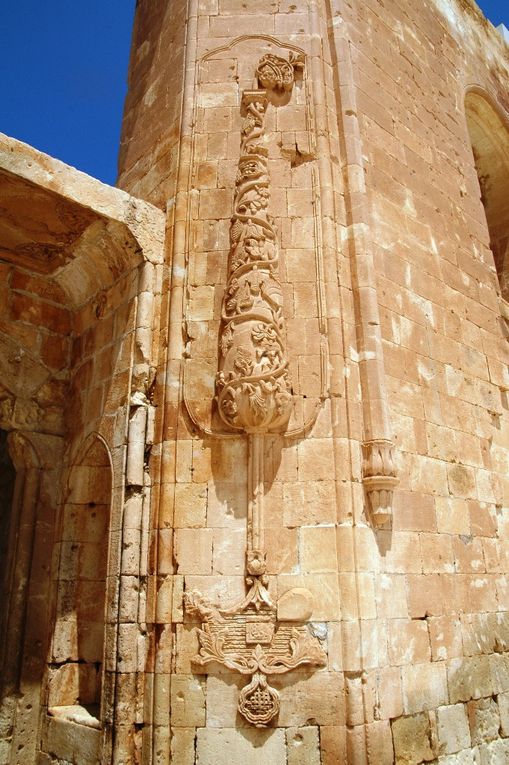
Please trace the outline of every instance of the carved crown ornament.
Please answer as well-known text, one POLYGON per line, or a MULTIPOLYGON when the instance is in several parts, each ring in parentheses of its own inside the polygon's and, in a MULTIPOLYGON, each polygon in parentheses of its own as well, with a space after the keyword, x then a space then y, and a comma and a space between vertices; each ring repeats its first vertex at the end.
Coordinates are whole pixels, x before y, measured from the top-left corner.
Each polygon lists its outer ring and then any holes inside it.
MULTIPOLYGON (((230 250, 227 283, 222 305, 219 345, 219 367, 216 379, 216 402, 221 419, 229 428, 248 435, 248 536, 246 562, 247 595, 229 609, 220 609, 198 592, 186 592, 184 598, 187 615, 202 622, 198 632, 200 649, 194 660, 195 665, 203 668, 214 662, 250 678, 239 694, 238 710, 248 722, 259 727, 268 725, 278 714, 280 702, 278 691, 269 684, 269 677, 289 672, 300 666, 324 666, 326 655, 318 639, 312 636, 304 623, 311 611, 296 607, 287 620, 278 620, 278 608, 269 594, 263 538, 264 462, 264 435, 271 432, 284 432, 293 406, 285 343, 282 290, 278 277, 279 247, 274 222, 268 211, 270 200, 270 182, 267 147, 265 143, 265 116, 269 104, 268 91, 291 94, 296 71, 304 67, 303 59, 292 54, 288 61, 269 53, 260 59, 256 71, 259 89, 244 92, 241 107, 243 115, 240 151, 230 232, 230 250)), ((283 596, 291 600, 292 592, 283 596)))
POLYGON ((202 624, 198 632, 200 649, 193 662, 203 668, 214 661, 251 679, 240 691, 238 702, 238 712, 250 723, 258 727, 264 727, 277 716, 280 706, 279 692, 269 684, 268 677, 285 673, 304 665, 317 667, 326 665, 326 656, 318 639, 312 636, 305 625, 278 621, 276 605, 272 602, 266 586, 267 582, 265 576, 247 577, 251 585, 245 599, 230 609, 219 609, 197 592, 185 594, 185 604, 187 613, 202 620, 202 624))

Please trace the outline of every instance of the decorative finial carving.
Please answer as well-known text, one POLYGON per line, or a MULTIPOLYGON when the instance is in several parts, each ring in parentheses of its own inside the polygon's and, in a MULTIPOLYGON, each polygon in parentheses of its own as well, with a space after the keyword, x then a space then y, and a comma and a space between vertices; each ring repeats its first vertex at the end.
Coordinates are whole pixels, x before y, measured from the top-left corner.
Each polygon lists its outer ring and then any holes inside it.
MULTIPOLYGON (((228 281, 223 302, 219 371, 216 383, 218 408, 221 417, 227 425, 247 432, 277 430, 285 426, 289 416, 292 402, 287 360, 285 354, 281 285, 277 275, 279 253, 275 227, 267 208, 270 200, 270 180, 268 171, 267 148, 264 143, 264 120, 268 102, 264 90, 243 92, 243 105, 246 115, 243 122, 241 146, 230 235, 231 244, 228 281)), ((293 68, 285 62, 293 73, 293 68)))
POLYGON ((372 520, 377 527, 390 523, 392 519, 392 510, 394 489, 399 482, 394 457, 394 445, 390 440, 379 439, 363 443, 363 482, 369 498, 372 520))

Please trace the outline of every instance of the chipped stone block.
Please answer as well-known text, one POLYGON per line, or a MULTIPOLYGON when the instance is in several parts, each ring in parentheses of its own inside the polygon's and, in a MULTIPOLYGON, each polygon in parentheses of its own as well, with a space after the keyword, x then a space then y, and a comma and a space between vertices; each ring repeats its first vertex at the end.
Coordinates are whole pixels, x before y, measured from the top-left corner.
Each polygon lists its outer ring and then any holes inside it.
POLYGON ((415 765, 422 762, 428 762, 434 760, 436 756, 433 743, 433 732, 430 717, 426 712, 412 716, 399 718, 392 722, 392 729, 396 762, 400 765, 415 765))
POLYGON ((500 722, 499 708, 496 701, 492 698, 469 701, 467 705, 468 713, 468 718, 472 741, 474 745, 490 741, 497 738, 499 734, 500 722))
POLYGON ((319 741, 318 728, 314 726, 294 728, 287 728, 286 732, 287 754, 287 759, 288 765, 321 765, 320 754, 320 746, 319 741))

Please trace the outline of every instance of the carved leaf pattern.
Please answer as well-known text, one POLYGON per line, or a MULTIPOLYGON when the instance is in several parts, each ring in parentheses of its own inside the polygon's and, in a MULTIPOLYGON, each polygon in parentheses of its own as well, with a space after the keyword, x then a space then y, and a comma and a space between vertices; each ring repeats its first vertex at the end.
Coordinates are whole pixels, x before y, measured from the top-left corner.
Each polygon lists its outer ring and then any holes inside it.
MULTIPOLYGON (((241 145, 230 234, 230 251, 228 283, 223 302, 220 338, 220 358, 216 386, 219 414, 230 427, 251 431, 278 431, 286 427, 292 403, 291 390, 285 355, 281 284, 277 281, 278 253, 276 229, 268 210, 270 195, 270 180, 268 168, 268 150, 265 141, 265 117, 268 101, 265 89, 244 93, 245 116, 241 128, 241 145), (260 318, 265 320, 256 324, 249 339, 252 344, 248 349, 242 325, 260 318), (246 386, 243 380, 250 377, 255 378, 246 386), (239 330, 232 332, 232 322, 239 330)), ((293 89, 294 69, 302 66, 295 57, 288 61, 269 53, 260 59, 257 70, 258 81, 266 88, 282 91, 293 89)))

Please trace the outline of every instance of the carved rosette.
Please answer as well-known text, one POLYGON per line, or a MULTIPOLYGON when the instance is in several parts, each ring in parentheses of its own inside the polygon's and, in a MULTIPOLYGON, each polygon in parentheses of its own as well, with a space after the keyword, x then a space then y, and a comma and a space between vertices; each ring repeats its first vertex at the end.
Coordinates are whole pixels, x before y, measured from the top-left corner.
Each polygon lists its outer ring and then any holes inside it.
MULTIPOLYGON (((268 168, 268 151, 265 142, 265 116, 268 105, 267 90, 244 91, 242 107, 245 114, 241 131, 241 145, 230 234, 230 250, 228 280, 222 307, 220 339, 219 368, 216 383, 218 409, 222 419, 230 427, 250 433, 276 431, 285 427, 290 414, 292 399, 286 354, 282 302, 282 289, 278 277, 279 252, 276 230, 268 209, 270 197, 270 180, 268 168)), ((288 61, 271 54, 262 57, 257 68, 257 78, 264 88, 282 92, 292 91, 295 67, 302 65, 296 60, 288 61)))
POLYGON ((381 439, 367 442, 363 444, 363 482, 368 495, 372 517, 376 526, 381 526, 390 522, 392 518, 392 510, 394 490, 399 481, 394 460, 394 446, 391 441, 381 439))

